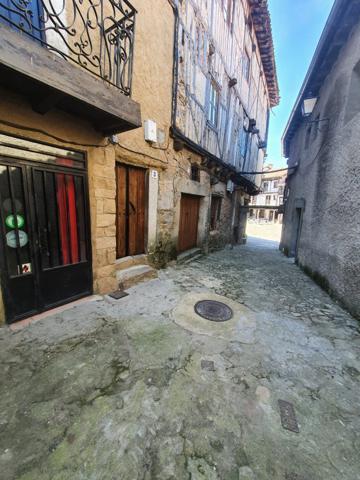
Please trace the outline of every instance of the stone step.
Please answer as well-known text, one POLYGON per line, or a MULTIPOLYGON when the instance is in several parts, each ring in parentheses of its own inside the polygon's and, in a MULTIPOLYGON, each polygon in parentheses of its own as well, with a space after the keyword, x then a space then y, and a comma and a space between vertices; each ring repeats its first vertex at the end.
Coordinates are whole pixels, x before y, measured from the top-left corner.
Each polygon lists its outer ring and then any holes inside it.
POLYGON ((188 264, 200 259, 204 256, 203 253, 200 253, 188 259, 181 263, 185 264, 188 264))
POLYGON ((147 255, 143 254, 140 255, 130 256, 129 256, 121 258, 116 260, 116 270, 124 270, 137 265, 146 265, 148 264, 147 255))
POLYGON ((192 260, 194 257, 202 254, 202 250, 199 248, 194 248, 183 252, 177 256, 177 263, 179 264, 188 263, 188 261, 192 260))
POLYGON ((135 265, 128 268, 116 271, 116 276, 119 283, 119 288, 123 290, 142 282, 152 279, 157 278, 158 274, 157 270, 153 268, 148 265, 135 265))

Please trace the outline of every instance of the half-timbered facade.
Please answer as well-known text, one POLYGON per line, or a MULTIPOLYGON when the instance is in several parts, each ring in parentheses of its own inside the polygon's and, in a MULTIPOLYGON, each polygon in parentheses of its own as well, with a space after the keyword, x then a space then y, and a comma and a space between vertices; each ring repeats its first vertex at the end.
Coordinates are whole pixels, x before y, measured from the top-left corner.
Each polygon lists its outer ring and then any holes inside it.
POLYGON ((242 240, 245 217, 241 218, 237 206, 248 201, 249 196, 259 191, 261 176, 252 172, 261 172, 266 150, 270 109, 278 104, 279 96, 269 14, 266 1, 230 0, 184 0, 176 2, 178 18, 175 45, 175 72, 173 114, 173 136, 188 148, 201 154, 201 164, 212 174, 212 194, 223 197, 221 202, 223 207, 230 202, 233 207, 227 206, 227 220, 220 212, 219 216, 222 220, 219 234, 225 242, 242 240))

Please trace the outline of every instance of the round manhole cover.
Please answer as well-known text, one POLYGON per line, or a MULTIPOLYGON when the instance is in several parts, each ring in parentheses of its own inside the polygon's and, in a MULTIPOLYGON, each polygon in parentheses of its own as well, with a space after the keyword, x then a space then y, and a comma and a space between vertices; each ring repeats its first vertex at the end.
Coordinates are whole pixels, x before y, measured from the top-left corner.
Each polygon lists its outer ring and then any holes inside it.
POLYGON ((231 308, 224 303, 212 300, 204 300, 197 302, 194 308, 196 313, 202 317, 208 320, 215 322, 224 322, 229 320, 233 317, 233 312, 231 308))

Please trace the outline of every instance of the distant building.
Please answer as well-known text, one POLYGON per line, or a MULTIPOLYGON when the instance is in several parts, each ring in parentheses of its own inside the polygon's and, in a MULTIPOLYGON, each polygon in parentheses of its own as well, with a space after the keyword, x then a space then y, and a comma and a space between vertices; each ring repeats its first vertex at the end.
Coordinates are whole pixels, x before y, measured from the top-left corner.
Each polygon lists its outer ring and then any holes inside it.
POLYGON ((286 254, 296 258, 297 263, 323 287, 342 302, 354 316, 360 317, 360 160, 359 156, 360 140, 360 2, 356 0, 336 0, 283 136, 283 150, 290 168, 286 189, 287 190, 281 248, 286 254))
POLYGON ((249 215, 249 220, 260 222, 275 223, 282 223, 283 217, 282 210, 278 208, 283 205, 284 193, 285 187, 286 173, 273 171, 273 166, 269 165, 264 170, 262 177, 260 194, 256 196, 251 197, 249 215))

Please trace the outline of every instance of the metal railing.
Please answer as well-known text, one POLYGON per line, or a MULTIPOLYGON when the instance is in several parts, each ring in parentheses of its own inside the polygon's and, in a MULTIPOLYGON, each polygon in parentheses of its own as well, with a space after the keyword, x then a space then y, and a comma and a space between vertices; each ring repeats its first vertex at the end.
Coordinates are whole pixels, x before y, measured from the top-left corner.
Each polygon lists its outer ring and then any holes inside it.
POLYGON ((0 0, 0 22, 5 23, 37 40, 41 45, 58 54, 62 57, 75 63, 120 89, 126 95, 131 95, 131 88, 136 10, 128 0, 0 0))

